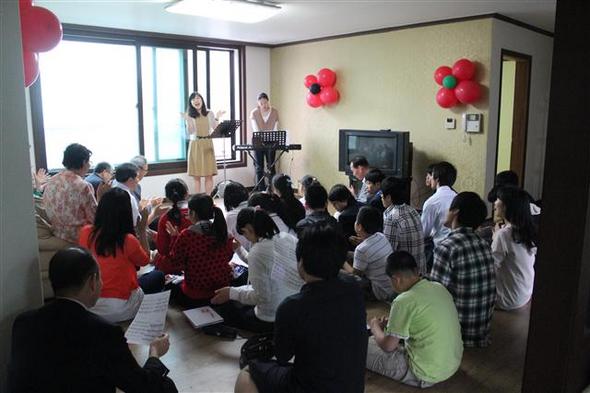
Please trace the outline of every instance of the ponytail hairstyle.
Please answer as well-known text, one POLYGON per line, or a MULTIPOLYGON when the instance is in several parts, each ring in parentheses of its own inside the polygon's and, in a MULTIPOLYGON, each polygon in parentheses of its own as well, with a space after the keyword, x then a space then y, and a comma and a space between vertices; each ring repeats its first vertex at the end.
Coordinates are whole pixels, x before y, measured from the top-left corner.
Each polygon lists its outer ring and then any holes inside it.
POLYGON ((180 225, 182 216, 179 208, 177 203, 185 199, 188 193, 188 188, 186 184, 182 179, 176 178, 168 181, 165 187, 165 194, 167 199, 173 203, 172 209, 167 212, 167 216, 170 221, 177 225, 180 225))
POLYGON ((514 242, 523 244, 529 251, 535 246, 534 241, 536 234, 530 210, 530 199, 527 192, 517 187, 511 186, 505 186, 497 189, 497 198, 505 205, 505 218, 512 226, 512 237, 514 242))
POLYGON ((223 213, 220 208, 216 207, 213 202, 213 200, 208 194, 200 193, 202 194, 197 194, 191 197, 188 203, 189 210, 195 214, 199 220, 213 220, 211 227, 212 234, 215 238, 217 247, 222 245, 228 240, 227 225, 223 213))
POLYGON ((252 226, 255 233, 258 238, 272 239, 274 235, 279 234, 279 229, 266 211, 256 208, 249 207, 243 209, 238 213, 236 225, 237 232, 243 236, 243 229, 248 223, 252 226))
POLYGON ((285 174, 278 174, 273 177, 272 182, 273 189, 279 193, 280 193, 280 201, 285 218, 283 219, 287 226, 292 229, 295 230, 297 222, 306 217, 305 216, 305 209, 299 200, 295 197, 291 178, 285 174))

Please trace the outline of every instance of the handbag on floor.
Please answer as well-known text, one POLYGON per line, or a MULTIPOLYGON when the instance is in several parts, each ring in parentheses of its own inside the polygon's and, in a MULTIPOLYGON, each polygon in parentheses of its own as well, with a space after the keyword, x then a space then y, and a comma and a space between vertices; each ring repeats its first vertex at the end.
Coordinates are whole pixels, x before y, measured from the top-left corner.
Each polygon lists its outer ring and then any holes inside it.
POLYGON ((241 370, 248 365, 250 361, 256 360, 269 361, 274 355, 274 333, 262 333, 254 336, 248 339, 243 345, 240 352, 239 366, 241 370))

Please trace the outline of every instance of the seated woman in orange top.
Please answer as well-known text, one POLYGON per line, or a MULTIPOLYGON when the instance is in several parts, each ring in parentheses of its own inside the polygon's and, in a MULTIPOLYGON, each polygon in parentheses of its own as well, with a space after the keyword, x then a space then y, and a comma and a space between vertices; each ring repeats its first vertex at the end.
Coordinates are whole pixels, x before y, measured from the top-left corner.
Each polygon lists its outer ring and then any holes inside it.
POLYGON ((164 284, 164 274, 159 271, 154 271, 144 275, 138 281, 137 270, 149 263, 149 249, 146 230, 147 212, 142 212, 140 221, 137 227, 138 239, 135 235, 132 219, 130 198, 129 193, 121 189, 113 188, 103 195, 97 208, 94 225, 86 225, 80 230, 79 239, 80 245, 90 250, 97 260, 100 268, 103 284, 99 300, 91 311, 114 323, 131 319, 135 316, 145 293, 151 293, 162 291, 164 284))
POLYGON ((229 264, 233 254, 232 241, 228 236, 226 223, 222 211, 214 205, 211 197, 205 194, 196 194, 188 201, 189 218, 193 224, 179 234, 177 229, 169 222, 168 227, 170 235, 177 237, 169 255, 171 268, 177 271, 184 271, 185 279, 179 286, 174 286, 172 290, 173 299, 183 306, 194 307, 209 304, 209 300, 214 296, 216 289, 229 285, 232 278, 232 270, 229 264))
POLYGON ((165 193, 167 200, 173 204, 172 208, 165 214, 160 217, 158 224, 157 238, 156 243, 158 254, 154 262, 156 268, 166 274, 174 274, 179 272, 175 271, 170 264, 170 260, 169 255, 172 245, 176 239, 168 233, 167 228, 168 223, 174 225, 179 233, 187 228, 192 224, 188 217, 188 209, 186 205, 186 201, 188 194, 187 184, 179 178, 168 181, 165 187, 165 193))

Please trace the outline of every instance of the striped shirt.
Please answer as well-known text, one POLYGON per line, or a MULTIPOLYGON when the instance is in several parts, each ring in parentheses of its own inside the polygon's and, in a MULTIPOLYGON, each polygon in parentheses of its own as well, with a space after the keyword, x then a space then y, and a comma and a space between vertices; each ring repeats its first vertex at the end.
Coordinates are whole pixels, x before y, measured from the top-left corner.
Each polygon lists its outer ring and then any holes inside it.
POLYGON ((449 235, 436 246, 434 253, 434 261, 430 278, 443 284, 449 291, 453 297, 459 316, 464 345, 468 347, 484 347, 490 344, 490 334, 491 320, 496 297, 496 288, 494 264, 490 246, 487 242, 480 238, 471 228, 459 227, 451 231, 449 235))
POLYGON ((393 294, 393 288, 390 279, 387 275, 385 270, 387 262, 387 257, 392 253, 392 249, 386 237, 378 231, 367 238, 357 246, 354 253, 353 268, 364 272, 365 276, 370 280, 373 293, 378 300, 389 300, 393 294))
POLYGON ((391 205, 383 212, 384 226, 384 234, 391 245, 393 251, 403 250, 408 252, 414 256, 418 267, 421 274, 426 274, 426 264, 424 250, 424 236, 420 216, 414 208, 406 204, 399 205, 391 205))

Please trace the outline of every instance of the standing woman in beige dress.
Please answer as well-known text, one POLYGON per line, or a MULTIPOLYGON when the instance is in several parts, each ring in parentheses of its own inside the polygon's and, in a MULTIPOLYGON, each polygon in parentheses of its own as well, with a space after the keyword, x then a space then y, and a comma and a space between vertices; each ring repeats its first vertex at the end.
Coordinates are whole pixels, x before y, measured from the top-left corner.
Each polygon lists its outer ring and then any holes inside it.
POLYGON ((187 157, 187 174, 195 179, 196 194, 201 192, 201 178, 205 178, 205 191, 208 195, 213 189, 213 176, 217 174, 217 169, 215 155, 213 146, 213 142, 209 135, 217 127, 219 118, 226 112, 219 110, 215 116, 212 111, 208 110, 205 102, 202 96, 198 92, 193 92, 189 97, 187 109, 187 113, 182 114, 185 119, 190 140, 187 157))

